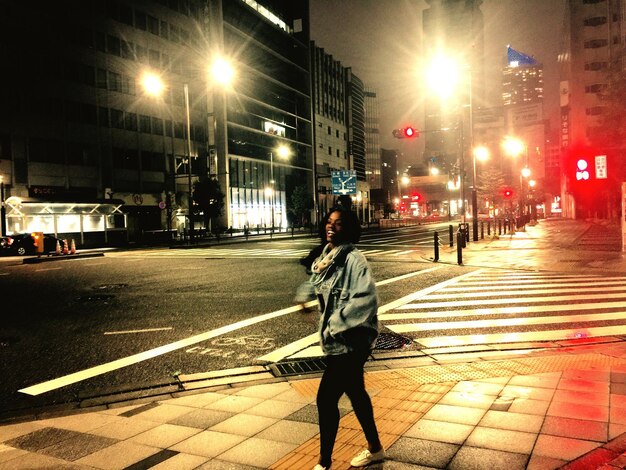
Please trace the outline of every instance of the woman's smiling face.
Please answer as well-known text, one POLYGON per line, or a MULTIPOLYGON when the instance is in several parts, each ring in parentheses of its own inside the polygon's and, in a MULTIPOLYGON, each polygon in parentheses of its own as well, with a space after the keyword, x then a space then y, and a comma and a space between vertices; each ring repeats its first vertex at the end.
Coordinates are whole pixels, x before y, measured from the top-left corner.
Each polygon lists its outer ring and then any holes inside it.
POLYGON ((342 232, 342 223, 341 212, 337 211, 333 211, 329 216, 326 223, 326 240, 333 247, 337 246, 345 241, 342 232))

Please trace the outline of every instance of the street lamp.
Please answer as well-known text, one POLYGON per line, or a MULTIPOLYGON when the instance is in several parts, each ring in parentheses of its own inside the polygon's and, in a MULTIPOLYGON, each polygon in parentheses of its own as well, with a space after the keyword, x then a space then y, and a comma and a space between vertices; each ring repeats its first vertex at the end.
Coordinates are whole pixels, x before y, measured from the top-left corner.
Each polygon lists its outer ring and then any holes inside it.
POLYGON ((273 234, 275 223, 274 219, 275 215, 276 191, 273 168, 274 167, 273 160, 274 152, 276 152, 278 158, 285 160, 290 157, 291 151, 289 147, 285 145, 279 145, 277 148, 270 151, 270 188, 266 189, 266 194, 271 192, 272 206, 271 214, 272 232, 273 234))
POLYGON ((504 140, 503 147, 507 154, 515 158, 523 154, 524 156, 524 161, 523 166, 520 172, 520 193, 519 212, 521 221, 523 225, 522 232, 524 229, 526 212, 525 201, 525 190, 523 182, 523 178, 528 178, 531 172, 528 166, 528 148, 526 143, 517 138, 507 136, 504 140))
POLYGON ((0 219, 1 217, 0 224, 0 236, 7 236, 6 218, 5 195, 5 191, 3 177, 4 176, 0 175, 0 219))

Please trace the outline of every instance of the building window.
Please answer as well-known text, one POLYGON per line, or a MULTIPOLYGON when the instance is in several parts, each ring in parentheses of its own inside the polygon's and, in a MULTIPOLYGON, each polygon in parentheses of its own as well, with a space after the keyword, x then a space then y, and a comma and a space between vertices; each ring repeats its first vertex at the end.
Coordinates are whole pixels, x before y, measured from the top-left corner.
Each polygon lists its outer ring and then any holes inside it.
POLYGON ((109 89, 110 91, 114 91, 121 92, 122 88, 121 77, 121 75, 113 72, 108 71, 108 79, 109 89))
POLYGON ((148 31, 153 34, 155 35, 159 35, 159 20, 149 15, 147 16, 148 24, 148 31))
POLYGON ((124 129, 123 111, 115 109, 111 109, 110 112, 110 118, 111 126, 115 128, 122 129, 124 129))
POLYGON ((99 107, 98 110, 98 121, 100 126, 106 127, 110 127, 109 112, 108 108, 104 107, 99 107))
POLYGON ((327 131, 328 135, 331 135, 332 130, 330 125, 329 127, 328 125, 327 131))
POLYGON ((138 62, 145 63, 147 60, 147 48, 144 47, 139 45, 136 45, 136 58, 138 62))
POLYGON ((135 12, 135 24, 136 28, 143 30, 147 30, 147 20, 146 15, 143 11, 137 10, 135 12))
POLYGON ((593 62, 585 64, 585 70, 594 71, 598 71, 607 69, 609 63, 605 62, 593 62))
POLYGON ((144 115, 140 115, 139 118, 139 126, 140 132, 145 133, 151 133, 151 121, 149 116, 144 115))
POLYGON ((152 118, 152 132, 157 135, 163 135, 163 120, 159 118, 153 117, 152 118))
POLYGON ((607 39, 595 39, 593 40, 587 41, 584 43, 584 47, 588 49, 598 48, 605 47, 609 44, 607 39))
POLYGON ((125 127, 126 130, 133 131, 137 131, 137 114, 135 113, 126 112, 124 115, 125 127))
POLYGON ((588 93, 599 93, 605 90, 606 89, 606 85, 602 84, 594 84, 585 87, 585 92, 588 93))
POLYGON ((594 106, 596 107, 591 107, 586 109, 586 114, 592 116, 602 115, 604 108, 600 106, 594 106))
POLYGON ((328 146, 328 155, 332 155, 332 150, 331 146, 328 146))
POLYGON ((114 36, 108 34, 107 39, 107 50, 109 53, 119 57, 120 55, 121 57, 121 46, 120 39, 114 36))

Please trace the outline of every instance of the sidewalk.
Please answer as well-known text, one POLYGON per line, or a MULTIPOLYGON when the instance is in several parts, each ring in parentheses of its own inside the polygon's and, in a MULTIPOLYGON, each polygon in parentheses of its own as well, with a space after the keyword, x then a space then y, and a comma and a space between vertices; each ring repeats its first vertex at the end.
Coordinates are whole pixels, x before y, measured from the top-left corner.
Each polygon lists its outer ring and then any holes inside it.
MULTIPOLYGON (((496 351, 395 358, 381 354, 366 365, 366 383, 372 399, 383 444, 387 450, 387 461, 369 468, 393 470, 458 469, 605 469, 626 468, 626 371, 626 343, 620 336, 593 340, 561 341, 553 349, 496 351)), ((0 468, 7 469, 62 468, 133 469, 312 469, 317 459, 318 433, 315 397, 320 375, 277 378, 259 365, 227 377, 208 372, 202 380, 187 381, 181 390, 123 403, 113 403, 58 416, 39 416, 19 422, 0 423, 0 468)), ((622 253, 578 253, 564 248, 584 235, 590 227, 573 221, 575 225, 565 227, 569 222, 542 223, 517 234, 469 244, 464 254, 464 265, 497 265, 516 252, 516 262, 540 269, 575 268, 597 262, 597 270, 625 272, 622 253), (566 231, 568 239, 556 241, 566 231)), ((342 414, 332 470, 348 469, 350 459, 366 444, 347 398, 341 398, 342 414)))

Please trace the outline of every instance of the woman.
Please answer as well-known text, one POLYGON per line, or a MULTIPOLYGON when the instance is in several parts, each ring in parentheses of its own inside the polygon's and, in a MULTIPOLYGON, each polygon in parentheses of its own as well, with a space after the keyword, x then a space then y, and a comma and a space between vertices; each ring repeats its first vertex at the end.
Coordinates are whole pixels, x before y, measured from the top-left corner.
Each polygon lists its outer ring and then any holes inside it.
POLYGON ((356 215, 345 208, 331 209, 327 217, 325 234, 327 243, 322 253, 311 266, 312 275, 309 281, 313 287, 320 306, 319 330, 321 347, 326 357, 327 367, 322 377, 317 397, 320 433, 320 460, 313 470, 328 470, 332 462, 332 454, 340 418, 338 403, 341 396, 347 394, 367 439, 368 447, 351 460, 351 466, 360 467, 383 460, 385 456, 377 431, 370 398, 365 389, 363 368, 378 335, 377 300, 375 288, 366 259, 354 245, 360 239, 360 224, 356 215))

